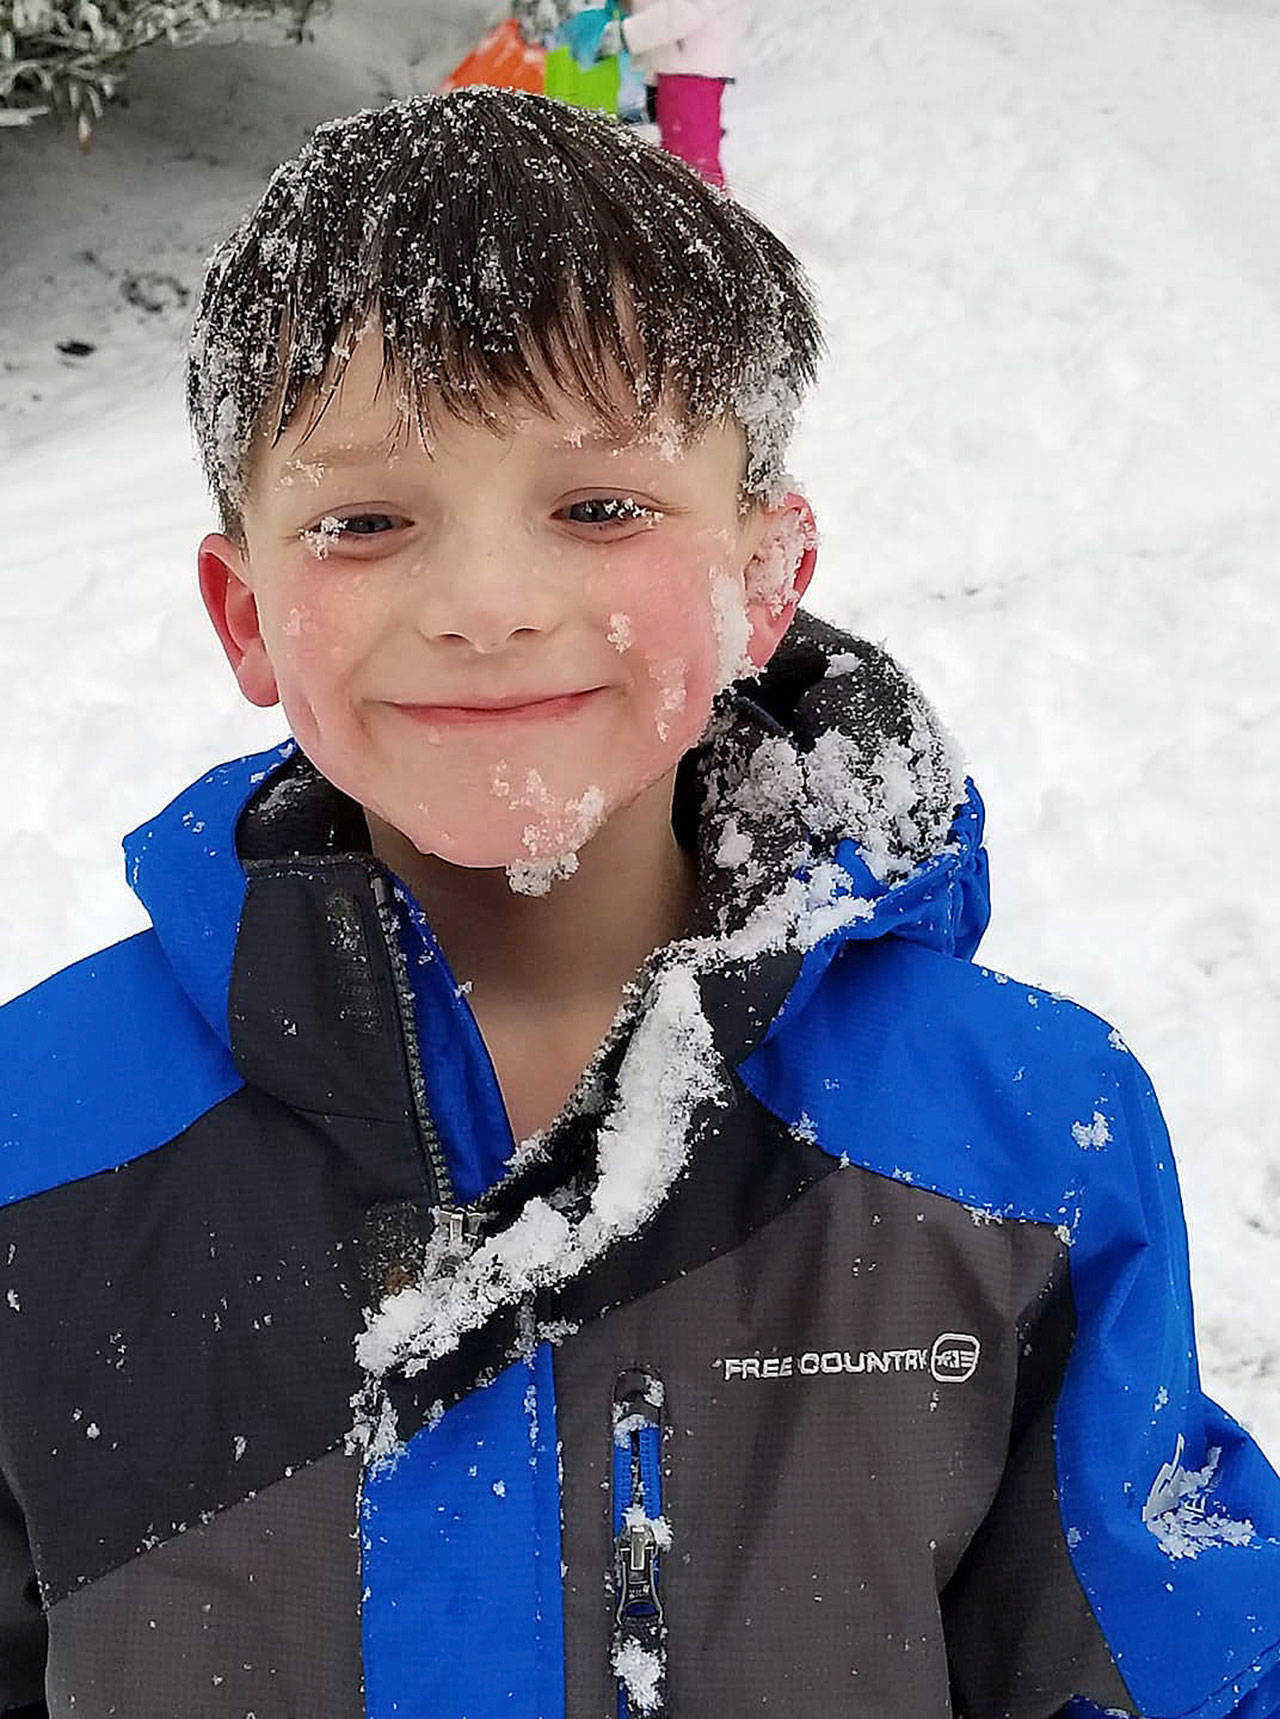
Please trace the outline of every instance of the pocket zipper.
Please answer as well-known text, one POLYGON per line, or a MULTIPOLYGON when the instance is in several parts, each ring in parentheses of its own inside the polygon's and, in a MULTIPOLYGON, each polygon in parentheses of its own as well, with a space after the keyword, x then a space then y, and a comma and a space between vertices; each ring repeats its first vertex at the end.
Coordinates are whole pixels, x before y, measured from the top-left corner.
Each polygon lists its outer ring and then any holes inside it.
POLYGON ((618 1376, 613 1396, 613 1524, 615 1551, 615 1596, 612 1665, 618 1686, 618 1719, 666 1719, 666 1623, 660 1588, 661 1562, 671 1543, 670 1528, 663 1514, 661 1460, 664 1390, 661 1380, 649 1370, 636 1367, 618 1376))

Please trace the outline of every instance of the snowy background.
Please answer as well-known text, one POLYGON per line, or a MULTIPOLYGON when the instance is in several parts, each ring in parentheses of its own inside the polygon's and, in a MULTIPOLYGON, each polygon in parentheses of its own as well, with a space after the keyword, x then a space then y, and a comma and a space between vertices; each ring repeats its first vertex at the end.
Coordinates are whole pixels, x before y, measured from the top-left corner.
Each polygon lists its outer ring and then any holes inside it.
MULTIPOLYGON (((1177 1143, 1188 1212, 1206 1382, 1280 1459, 1280 905, 1269 867, 1280 816, 1280 9, 1270 0, 759 0, 750 65, 728 102, 727 167, 738 192, 799 250, 819 286, 832 352, 791 463, 814 499, 825 537, 811 608, 884 642, 912 668, 960 738, 989 805, 995 912, 985 962, 1075 996, 1117 1023, 1156 1081, 1177 1143)), ((279 739, 280 717, 241 704, 194 590, 194 545, 210 521, 181 414, 181 344, 203 257, 314 122, 433 85, 493 19, 498 0, 340 0, 306 47, 266 35, 144 55, 83 159, 67 131, 0 131, 0 652, 8 703, 0 744, 0 871, 10 908, 0 949, 0 998, 144 923, 124 884, 117 841, 213 762, 279 739)))

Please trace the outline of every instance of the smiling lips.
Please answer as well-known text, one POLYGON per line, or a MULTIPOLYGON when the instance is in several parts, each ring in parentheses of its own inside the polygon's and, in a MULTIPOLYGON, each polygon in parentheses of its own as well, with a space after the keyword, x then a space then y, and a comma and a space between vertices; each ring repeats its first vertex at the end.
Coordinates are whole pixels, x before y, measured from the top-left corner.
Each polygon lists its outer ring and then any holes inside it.
POLYGON ((593 688, 580 692, 543 698, 480 702, 468 705, 400 705, 396 707, 407 715, 431 724, 452 724, 487 723, 551 719, 570 714, 579 709, 602 688, 593 688))

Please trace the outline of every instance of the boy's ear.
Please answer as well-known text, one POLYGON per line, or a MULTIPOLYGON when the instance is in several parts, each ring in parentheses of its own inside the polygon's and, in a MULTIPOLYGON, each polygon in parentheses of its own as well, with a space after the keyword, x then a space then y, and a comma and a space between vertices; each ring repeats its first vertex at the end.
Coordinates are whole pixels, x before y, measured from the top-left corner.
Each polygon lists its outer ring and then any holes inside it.
POLYGON ((745 574, 746 611, 752 629, 746 652, 755 668, 763 670, 776 650, 813 575, 818 545, 817 525, 807 498, 791 491, 775 505, 762 510, 763 528, 745 574))
POLYGON ((198 553, 198 581, 203 602, 245 698, 257 706, 268 707, 279 703, 278 688, 261 630, 257 601, 247 578, 246 556, 241 547, 223 533, 210 533, 202 540, 198 553))

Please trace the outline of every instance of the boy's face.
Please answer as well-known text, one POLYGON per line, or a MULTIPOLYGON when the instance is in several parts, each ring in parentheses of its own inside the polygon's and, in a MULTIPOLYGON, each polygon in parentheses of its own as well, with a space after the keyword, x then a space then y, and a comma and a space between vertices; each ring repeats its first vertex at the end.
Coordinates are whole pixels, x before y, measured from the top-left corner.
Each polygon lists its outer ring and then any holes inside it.
POLYGON ((781 524, 810 516, 797 497, 775 512, 739 512, 742 433, 726 424, 683 446, 675 435, 613 445, 583 406, 561 397, 551 418, 517 410, 499 432, 445 418, 426 447, 405 429, 388 387, 379 388, 380 344, 367 339, 358 346, 338 390, 308 437, 302 421, 256 455, 241 545, 215 533, 200 546, 201 591, 245 695, 257 704, 281 703, 299 744, 324 776, 426 853, 468 868, 531 863, 575 851, 609 815, 673 770, 704 730, 715 692, 738 672, 743 650, 761 667, 780 640, 808 575, 812 555, 785 601, 743 592, 781 524))

